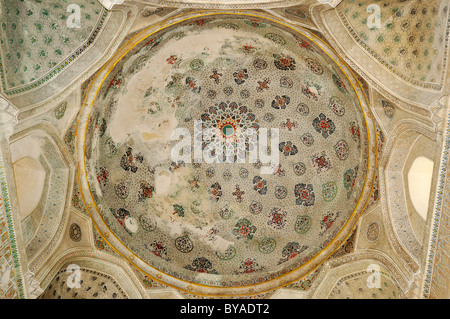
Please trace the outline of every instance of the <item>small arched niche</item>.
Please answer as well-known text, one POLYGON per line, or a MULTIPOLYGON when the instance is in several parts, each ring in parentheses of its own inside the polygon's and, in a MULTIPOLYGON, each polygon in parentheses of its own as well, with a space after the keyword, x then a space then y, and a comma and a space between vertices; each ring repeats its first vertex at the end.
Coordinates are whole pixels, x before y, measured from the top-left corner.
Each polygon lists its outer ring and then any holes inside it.
POLYGON ((424 156, 418 156, 414 161, 408 172, 408 183, 410 196, 413 206, 417 212, 420 217, 425 221, 427 217, 431 187, 434 163, 432 160, 424 156))
POLYGON ((26 156, 13 163, 13 167, 20 215, 20 220, 22 221, 33 212, 33 211, 38 205, 43 193, 46 179, 46 172, 39 160, 28 156, 26 156))

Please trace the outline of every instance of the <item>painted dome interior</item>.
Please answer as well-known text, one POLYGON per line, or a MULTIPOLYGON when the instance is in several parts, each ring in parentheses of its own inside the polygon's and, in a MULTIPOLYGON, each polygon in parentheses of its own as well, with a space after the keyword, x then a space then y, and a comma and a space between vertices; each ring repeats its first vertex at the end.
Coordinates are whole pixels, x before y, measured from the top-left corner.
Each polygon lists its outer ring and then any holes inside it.
POLYGON ((213 18, 191 19, 163 30, 143 40, 115 66, 103 83, 91 111, 86 138, 86 166, 90 188, 101 216, 108 228, 134 254, 150 265, 172 276, 188 281, 216 286, 248 285, 273 279, 298 267, 317 255, 333 240, 352 216, 357 205, 366 179, 368 142, 366 125, 357 94, 341 69, 320 47, 301 33, 266 20, 234 16, 218 16, 213 18), (171 132, 182 127, 188 133, 182 141, 187 142, 179 160, 172 155, 179 141, 171 132), (258 133, 260 143, 244 137, 249 128, 258 133), (218 158, 218 145, 223 145, 223 159, 218 158), (259 156, 253 161, 248 157, 254 149, 259 156), (245 143, 245 149, 238 149, 238 142, 245 143), (203 158, 197 159, 196 146, 203 158), (271 162, 260 155, 271 158, 279 158, 271 162))
MULTIPOLYGON (((165 299, 212 299, 449 299, 450 291, 448 254, 450 113, 450 76, 448 64, 450 49, 450 0, 122 0, 0 1, 0 299, 155 299, 156 308, 165 299)), ((180 309, 168 306, 167 313, 180 309)))

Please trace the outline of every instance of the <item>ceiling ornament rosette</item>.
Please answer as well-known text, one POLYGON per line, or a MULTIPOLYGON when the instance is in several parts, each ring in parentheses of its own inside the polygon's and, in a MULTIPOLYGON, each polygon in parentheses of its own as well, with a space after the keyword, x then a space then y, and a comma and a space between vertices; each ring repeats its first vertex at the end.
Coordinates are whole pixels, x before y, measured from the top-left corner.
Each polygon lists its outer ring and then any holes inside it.
MULTIPOLYGON (((273 19, 246 13, 230 14, 216 12, 206 15, 189 14, 158 24, 143 31, 117 52, 115 56, 99 73, 88 93, 79 121, 77 147, 78 172, 83 200, 106 241, 136 266, 155 279, 188 292, 210 295, 243 295, 268 291, 296 280, 314 270, 349 236, 365 206, 372 188, 376 151, 375 131, 361 86, 349 69, 326 45, 306 30, 285 25, 273 19), (121 108, 121 101, 111 103, 111 98, 130 91, 133 87, 139 90, 141 110, 136 122, 127 128, 136 127, 166 112, 163 122, 170 123, 169 112, 183 120, 176 123, 187 128, 195 118, 219 122, 237 107, 246 127, 280 127, 280 167, 271 175, 261 175, 255 165, 247 163, 224 169, 205 164, 197 165, 179 165, 168 160, 152 165, 149 161, 161 149, 156 143, 152 147, 153 156, 144 145, 156 137, 155 132, 139 132, 148 142, 137 142, 140 137, 134 134, 134 142, 124 136, 121 144, 111 143, 118 136, 109 136, 123 130, 108 130, 116 124, 110 121, 121 108), (189 40, 193 44, 195 37, 209 40, 198 52, 174 51, 173 43, 189 40), (161 189, 158 185, 167 175, 177 177, 181 187, 175 190, 161 189), (210 36, 217 27, 235 41, 231 43, 226 37, 210 36), (116 109, 107 117, 99 116, 99 106, 106 102, 104 110, 116 109), (98 145, 108 145, 109 156, 97 151, 98 145), (154 60, 160 61, 150 72, 141 72, 154 60), (159 90, 173 93, 164 99, 158 99, 159 90), (268 49, 260 50, 258 40, 267 43, 268 49), (292 240, 280 235, 287 230, 292 236, 292 240), (324 83, 316 81, 324 76, 329 77, 324 83), (105 144, 97 139, 104 137, 109 141, 105 144), (310 153, 300 159, 301 151, 310 153), (128 82, 135 84, 123 91, 128 82), (295 176, 292 182, 287 182, 288 176, 295 176), (343 110, 340 99, 347 101, 343 110), (229 59, 220 56, 222 50, 229 59), (338 215, 336 209, 345 207, 338 215), (133 180, 140 182, 130 187, 133 180)), ((169 178, 169 185, 177 184, 169 178)), ((164 159, 169 154, 159 153, 164 159)), ((170 136, 170 131, 160 133, 170 136)))

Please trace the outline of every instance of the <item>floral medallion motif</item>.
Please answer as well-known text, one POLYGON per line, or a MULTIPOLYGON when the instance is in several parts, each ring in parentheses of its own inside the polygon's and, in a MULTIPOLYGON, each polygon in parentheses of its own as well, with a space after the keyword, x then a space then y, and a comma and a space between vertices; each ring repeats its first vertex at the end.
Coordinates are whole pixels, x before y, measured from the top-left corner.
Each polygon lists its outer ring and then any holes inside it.
POLYGON ((334 133, 336 128, 334 122, 330 119, 326 117, 322 112, 318 117, 313 120, 313 126, 318 133, 319 133, 325 138, 334 133))
POLYGON ((184 217, 185 215, 185 211, 183 207, 183 206, 176 204, 174 205, 173 206, 173 211, 172 215, 175 215, 180 217, 184 217))
POLYGON ((184 236, 178 237, 175 241, 175 246, 179 251, 183 253, 187 253, 191 252, 194 248, 194 244, 193 243, 190 239, 188 235, 186 235, 184 236))
POLYGON ((147 182, 143 181, 140 184, 140 191, 138 194, 138 201, 143 201, 147 199, 152 198, 154 190, 154 187, 148 184, 147 182))
POLYGON ((277 68, 281 70, 292 70, 292 71, 296 69, 296 63, 295 59, 289 56, 285 56, 278 54, 273 54, 274 59, 275 57, 274 63, 277 68))
POLYGON ((381 100, 382 105, 384 112, 386 116, 386 117, 391 118, 389 119, 393 118, 395 112, 395 108, 394 107, 390 102, 385 100, 381 100))
POLYGON ((120 164, 123 170, 127 171, 131 171, 132 173, 136 173, 138 169, 138 163, 142 163, 144 159, 142 155, 138 154, 134 155, 133 153, 133 149, 129 146, 126 152, 123 156, 122 156, 120 164))
POLYGON ((223 174, 223 176, 224 180, 228 181, 228 180, 232 179, 232 174, 230 170, 226 170, 223 174))
POLYGON ((256 70, 262 70, 266 69, 268 65, 266 61, 264 59, 258 58, 253 61, 253 66, 254 66, 256 70))
POLYGON ((320 173, 330 170, 332 167, 331 161, 324 150, 323 152, 315 154, 312 157, 312 162, 314 168, 315 166, 317 173, 320 173))
POLYGON ((190 65, 191 69, 195 71, 199 71, 204 67, 204 63, 203 61, 199 59, 194 59, 196 60, 191 61, 190 65))
POLYGON ((66 111, 67 107, 67 102, 64 102, 59 105, 59 106, 54 109, 54 112, 55 118, 59 120, 60 119, 63 117, 66 111))
POLYGON ((245 22, 246 24, 256 28, 264 28, 268 26, 267 24, 262 21, 258 19, 248 19, 250 20, 245 20, 245 22))
POLYGON ((305 146, 310 146, 314 144, 314 139, 312 135, 308 133, 305 133, 301 138, 302 141, 305 146))
POLYGON ((206 176, 210 178, 211 178, 215 175, 215 171, 214 167, 209 167, 206 171, 206 176))
POLYGON ((282 154, 286 156, 298 154, 298 148, 290 141, 286 141, 288 142, 281 142, 279 145, 279 149, 282 154))
POLYGON ((330 100, 329 104, 329 108, 337 115, 339 116, 343 116, 345 113, 345 109, 343 105, 341 100, 337 97, 332 97, 330 100))
POLYGON ((233 73, 235 83, 239 85, 244 84, 247 78, 248 80, 248 74, 247 69, 242 69, 238 71, 233 73))
POLYGON ((356 142, 358 150, 361 146, 361 134, 359 125, 355 122, 350 122, 350 132, 353 140, 356 142))
POLYGON ((252 239, 254 235, 254 234, 257 230, 257 227, 253 225, 252 224, 250 220, 243 218, 245 219, 240 219, 236 224, 232 232, 237 238, 238 239, 252 239))
POLYGON ((212 185, 210 190, 211 198, 217 201, 221 198, 223 193, 222 194, 222 189, 219 183, 218 184, 217 182, 212 185))
POLYGON ((248 99, 250 96, 250 92, 247 90, 242 90, 240 93, 241 98, 244 99, 248 99))
POLYGON ((312 223, 312 221, 311 217, 307 216, 297 216, 297 218, 294 227, 295 231, 300 234, 304 234, 308 232, 311 227, 312 223))
POLYGON ((337 194, 337 187, 336 183, 332 182, 327 182, 329 183, 323 184, 322 188, 322 192, 324 200, 328 202, 332 201, 336 196, 337 194))
POLYGON ((322 95, 321 91, 322 87, 319 85, 314 83, 306 82, 302 85, 301 91, 303 95, 310 99, 315 100, 313 101, 318 101, 321 95, 322 95))
POLYGON ((310 206, 314 205, 315 201, 315 196, 312 184, 308 184, 300 183, 295 186, 294 191, 295 196, 297 197, 296 202, 297 205, 310 206))
POLYGON ((153 218, 150 217, 145 215, 141 215, 139 218, 139 222, 142 228, 145 230, 150 232, 155 230, 157 226, 157 225, 153 218))
POLYGON ((300 254, 308 248, 308 246, 302 246, 297 242, 290 242, 283 248, 282 253, 282 257, 279 261, 278 264, 280 264, 284 263, 300 254))
POLYGON ((285 169, 282 168, 282 164, 278 165, 273 168, 273 175, 278 175, 276 176, 282 177, 286 175, 286 173, 285 169))
POLYGON ((281 128, 285 128, 289 130, 290 131, 294 128, 298 128, 298 123, 296 121, 292 121, 288 118, 285 122, 283 122, 280 124, 281 128))
POLYGON ((275 189, 275 197, 278 199, 282 199, 286 198, 286 197, 288 193, 287 188, 283 186, 276 186, 275 189))
POLYGON ((274 208, 270 211, 269 216, 269 218, 268 225, 273 227, 276 229, 281 229, 285 227, 286 225, 286 220, 287 212, 281 210, 283 209, 280 208, 274 208))
POLYGON ((220 79, 223 75, 223 74, 218 72, 217 69, 213 69, 212 71, 212 75, 210 75, 210 79, 213 79, 215 83, 215 84, 219 84, 220 83, 220 79))
POLYGON ((275 250, 276 246, 276 240, 272 238, 266 237, 264 237, 261 241, 258 246, 259 251, 264 254, 269 254, 273 252, 275 250))
POLYGON ((217 96, 217 92, 214 90, 208 90, 207 95, 208 98, 213 99, 217 96))
POLYGON ((265 267, 261 267, 258 263, 255 258, 246 258, 241 264, 239 268, 240 269, 235 272, 238 274, 247 274, 262 270, 265 267))
POLYGON ((253 186, 254 190, 258 192, 259 194, 264 195, 267 193, 267 181, 263 179, 259 176, 255 176, 253 180, 253 186))
POLYGON ((241 190, 239 184, 236 184, 235 189, 235 190, 232 194, 234 197, 235 195, 235 200, 240 203, 241 202, 243 201, 243 197, 242 197, 245 193, 245 191, 241 190))
POLYGON ((239 175, 240 177, 245 179, 246 178, 247 178, 249 173, 247 169, 243 168, 241 168, 239 172, 239 175))
POLYGON ((191 77, 187 77, 185 81, 186 87, 192 91, 192 92, 196 93, 200 93, 201 89, 201 86, 197 84, 197 80, 191 77))
MULTIPOLYGON (((223 102, 211 107, 201 115, 202 124, 201 129, 196 137, 198 141, 202 141, 202 149, 208 148, 214 151, 222 147, 225 151, 221 154, 215 154, 210 156, 214 158, 226 160, 235 156, 235 146, 244 143, 248 149, 252 149, 256 147, 256 141, 247 139, 246 132, 249 129, 259 130, 259 126, 255 114, 251 112, 247 106, 233 102, 228 103, 223 102)), ((245 158, 246 154, 242 151, 237 154, 238 158, 245 158)))
POLYGON ((349 147, 346 141, 344 140, 339 140, 334 147, 337 155, 340 160, 345 160, 348 158, 349 154, 349 147))
POLYGON ((69 235, 70 239, 75 242, 77 242, 81 241, 82 237, 81 227, 78 224, 74 223, 70 226, 69 235))
POLYGON ((321 64, 314 60, 309 58, 308 57, 305 61, 308 68, 314 73, 319 75, 323 73, 323 69, 321 65, 321 64))
POLYGON ((226 220, 231 218, 233 215, 233 210, 227 207, 224 207, 224 208, 220 210, 219 214, 222 218, 226 220))
POLYGON ((118 198, 123 199, 127 198, 129 194, 129 190, 125 181, 120 181, 122 182, 118 182, 115 186, 115 192, 118 198))
POLYGON ((113 140, 110 138, 108 138, 105 143, 105 155, 110 158, 116 155, 118 151, 117 147, 113 140))
POLYGON ((193 260, 191 265, 188 265, 183 268, 196 272, 213 274, 218 274, 217 270, 214 269, 211 261, 204 257, 200 257, 193 260))
POLYGON ((273 101, 272 100, 272 104, 271 104, 274 109, 285 109, 290 102, 290 98, 289 97, 285 95, 281 96, 277 95, 273 101))
POLYGON ((377 241, 379 236, 380 230, 380 228, 377 222, 372 222, 368 227, 366 235, 368 240, 371 241, 377 241))
POLYGON ((301 176, 306 172, 306 167, 304 163, 300 162, 293 164, 293 170, 296 175, 301 176))
POLYGON ((274 116, 272 113, 266 113, 264 116, 264 120, 269 123, 273 121, 275 117, 274 116))
POLYGON ((280 87, 283 88, 292 88, 294 84, 293 80, 290 78, 286 76, 284 76, 280 78, 280 87))
POLYGON ((306 104, 302 103, 300 103, 297 107, 297 111, 300 115, 305 116, 307 116, 309 113, 309 108, 306 104))
POLYGON ((257 215, 261 213, 263 209, 263 207, 261 203, 254 201, 253 201, 250 206, 250 212, 255 215, 257 215))
POLYGON ((268 90, 270 88, 269 85, 271 82, 269 78, 265 78, 261 81, 257 81, 258 85, 256 89, 256 90, 261 93, 262 92, 265 90, 268 90))
POLYGON ((258 108, 263 108, 265 104, 264 100, 262 99, 256 99, 255 102, 255 107, 258 108))

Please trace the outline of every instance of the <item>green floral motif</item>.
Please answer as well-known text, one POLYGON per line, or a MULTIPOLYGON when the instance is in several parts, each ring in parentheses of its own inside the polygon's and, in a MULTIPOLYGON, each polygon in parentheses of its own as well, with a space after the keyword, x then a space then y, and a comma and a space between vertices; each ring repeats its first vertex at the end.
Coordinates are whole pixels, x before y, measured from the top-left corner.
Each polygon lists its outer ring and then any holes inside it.
POLYGON ((312 221, 311 217, 307 216, 298 216, 296 220, 294 228, 296 232, 300 234, 304 234, 308 232, 311 227, 312 223, 312 221))
POLYGON ((259 251, 264 254, 268 254, 273 252, 275 250, 276 246, 276 239, 266 237, 262 239, 258 246, 259 251))
POLYGON ((332 201, 336 196, 337 192, 337 187, 336 183, 332 182, 328 182, 322 186, 322 192, 324 200, 328 202, 332 201))
POLYGON ((232 232, 238 239, 243 239, 241 238, 248 239, 252 239, 257 229, 257 227, 253 225, 252 224, 250 220, 243 218, 245 219, 240 219, 236 224, 232 232))
POLYGON ((191 69, 195 71, 199 71, 203 68, 204 64, 204 62, 203 61, 199 59, 194 59, 196 60, 193 60, 190 64, 191 69))
POLYGON ((185 212, 183 207, 177 204, 175 204, 174 206, 173 204, 174 211, 173 215, 177 215, 181 217, 184 217, 185 216, 185 212))
POLYGON ((67 107, 67 102, 64 102, 59 105, 59 106, 54 109, 54 114, 57 120, 61 119, 64 115, 67 107))

